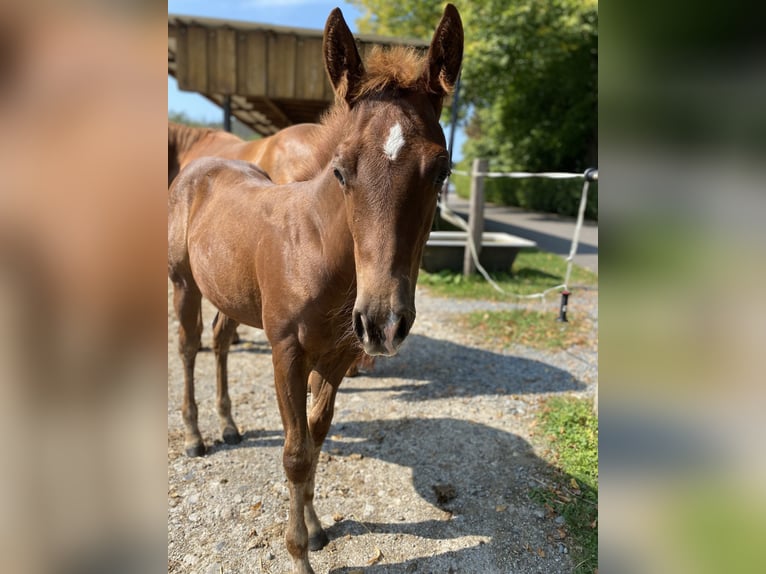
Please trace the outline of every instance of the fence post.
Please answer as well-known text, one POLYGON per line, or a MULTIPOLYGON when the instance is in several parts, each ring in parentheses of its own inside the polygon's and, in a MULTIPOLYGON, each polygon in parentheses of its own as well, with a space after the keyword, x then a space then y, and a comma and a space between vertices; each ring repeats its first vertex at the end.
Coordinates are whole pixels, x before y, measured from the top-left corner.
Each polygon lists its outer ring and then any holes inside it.
POLYGON ((470 247, 471 238, 476 248, 477 257, 480 254, 482 245, 482 238, 484 223, 484 175, 479 175, 487 172, 488 166, 488 160, 476 158, 473 162, 471 183, 470 190, 468 225, 469 229, 464 255, 463 275, 467 277, 475 272, 475 267, 470 247))
POLYGON ((223 127, 224 131, 228 132, 232 132, 231 117, 231 97, 229 94, 225 94, 223 101, 223 127))

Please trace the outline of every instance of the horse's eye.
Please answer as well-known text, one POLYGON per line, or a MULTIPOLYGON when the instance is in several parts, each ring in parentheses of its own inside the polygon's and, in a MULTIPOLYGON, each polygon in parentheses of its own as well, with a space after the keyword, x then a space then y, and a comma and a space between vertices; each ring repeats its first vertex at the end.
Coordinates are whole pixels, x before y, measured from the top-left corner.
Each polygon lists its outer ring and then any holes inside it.
POLYGON ((438 172, 437 176, 435 180, 435 186, 440 190, 444 183, 451 173, 451 170, 448 168, 444 168, 438 172))
POLYGON ((339 169, 335 168, 333 171, 333 173, 336 179, 337 179, 341 186, 345 186, 345 180, 342 174, 339 169))

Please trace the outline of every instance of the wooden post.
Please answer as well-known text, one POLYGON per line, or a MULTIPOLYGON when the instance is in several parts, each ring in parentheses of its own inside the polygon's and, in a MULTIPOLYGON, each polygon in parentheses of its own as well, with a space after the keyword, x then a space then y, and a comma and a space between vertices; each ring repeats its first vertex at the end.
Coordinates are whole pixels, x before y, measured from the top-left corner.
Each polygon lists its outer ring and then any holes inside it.
MULTIPOLYGON (((476 158, 473 163, 472 176, 471 183, 468 225, 469 229, 468 234, 468 238, 473 240, 476 250, 477 256, 481 253, 484 217, 484 175, 479 175, 487 172, 488 166, 488 160, 476 158)), ((469 243, 467 240, 464 255, 463 275, 467 277, 474 273, 476 269, 474 263, 469 243)))
POLYGON ((228 132, 232 132, 231 121, 231 97, 229 94, 225 94, 223 102, 223 127, 224 131, 228 132))

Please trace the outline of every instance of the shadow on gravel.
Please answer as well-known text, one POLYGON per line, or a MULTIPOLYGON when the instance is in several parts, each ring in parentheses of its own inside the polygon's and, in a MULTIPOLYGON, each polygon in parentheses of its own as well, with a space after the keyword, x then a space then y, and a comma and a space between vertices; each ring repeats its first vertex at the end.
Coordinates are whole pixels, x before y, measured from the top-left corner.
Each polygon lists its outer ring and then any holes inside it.
POLYGON ((539 361, 510 355, 505 355, 416 334, 412 334, 398 356, 376 360, 374 370, 355 379, 345 379, 340 388, 340 392, 353 393, 371 391, 379 392, 380 387, 372 388, 364 383, 365 378, 397 378, 403 380, 389 390, 400 392, 399 399, 410 401, 419 401, 453 397, 466 397, 496 394, 510 395, 517 394, 559 392, 585 389, 586 385, 574 378, 569 372, 539 361))
POLYGON ((284 446, 284 433, 281 429, 277 430, 263 430, 259 429, 255 430, 251 429, 241 433, 242 440, 239 444, 230 445, 223 442, 220 438, 216 437, 212 442, 207 444, 207 449, 206 456, 210 456, 214 454, 243 448, 280 447, 284 446))
MULTIPOLYGON (((268 342, 264 341, 254 341, 242 338, 237 344, 232 344, 229 350, 229 354, 248 353, 254 354, 271 355, 271 348, 268 342)), ((213 350, 209 347, 204 349, 211 352, 213 350)))
MULTIPOLYGON (((556 537, 561 526, 554 521, 557 517, 530 500, 530 491, 544 483, 553 470, 546 462, 536 456, 527 442, 513 434, 481 424, 450 418, 341 422, 332 428, 333 439, 326 442, 325 450, 341 456, 360 455, 411 468, 412 484, 417 495, 444 512, 444 518, 413 522, 407 516, 407 494, 402 488, 389 485, 387 495, 368 499, 368 504, 381 509, 388 507, 391 513, 389 522, 367 522, 360 516, 350 516, 330 527, 327 532, 331 539, 375 533, 412 535, 429 539, 444 540, 471 536, 480 538, 467 548, 421 557, 410 557, 400 562, 390 562, 407 553, 404 547, 397 549, 381 547, 384 557, 380 564, 365 567, 363 572, 482 572, 487 574, 509 572, 571 572, 572 565, 556 537), (547 558, 541 560, 540 549, 547 558)), ((358 571, 358 566, 330 570, 335 574, 358 571)))

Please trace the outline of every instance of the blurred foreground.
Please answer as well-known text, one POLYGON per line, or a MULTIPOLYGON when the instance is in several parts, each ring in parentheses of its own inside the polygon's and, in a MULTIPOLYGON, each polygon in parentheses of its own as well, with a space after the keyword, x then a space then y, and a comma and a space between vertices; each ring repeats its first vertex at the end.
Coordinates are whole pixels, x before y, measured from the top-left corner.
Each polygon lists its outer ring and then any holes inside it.
POLYGON ((166 223, 165 152, 165 17, 162 4, 156 13, 144 13, 125 1, 102 7, 96 3, 18 2, 0 4, 0 327, 0 431, 4 445, 0 490, 0 572, 158 572, 165 567, 164 533, 165 499, 165 309, 164 304, 166 223))
POLYGON ((600 280, 600 498, 601 570, 605 572, 763 572, 762 540, 766 539, 766 462, 762 440, 766 433, 766 378, 762 362, 766 345, 766 299, 762 293, 766 274, 766 107, 766 46, 755 22, 761 20, 738 5, 682 2, 671 7, 621 2, 602 10, 600 56, 601 275, 600 280))

